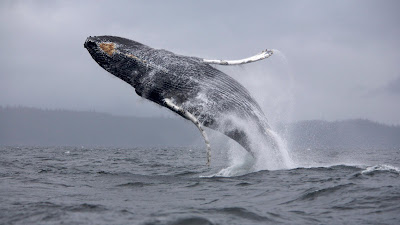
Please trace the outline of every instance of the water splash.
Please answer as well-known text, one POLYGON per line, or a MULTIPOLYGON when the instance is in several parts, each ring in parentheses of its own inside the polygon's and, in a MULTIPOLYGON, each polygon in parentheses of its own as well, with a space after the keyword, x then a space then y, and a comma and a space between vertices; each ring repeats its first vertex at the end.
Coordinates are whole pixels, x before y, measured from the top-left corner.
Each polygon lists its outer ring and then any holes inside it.
POLYGON ((284 168, 290 169, 295 167, 295 165, 290 155, 288 146, 287 145, 286 140, 283 139, 279 134, 274 131, 271 130, 270 133, 277 142, 279 151, 280 156, 281 154, 282 161, 284 168))
POLYGON ((290 155, 290 151, 287 143, 288 137, 288 133, 278 133, 273 129, 282 123, 286 123, 291 119, 291 115, 293 102, 293 81, 288 62, 284 54, 277 50, 274 50, 274 56, 269 59, 238 67, 234 66, 224 67, 219 65, 218 69, 230 75, 245 87, 260 105, 267 117, 272 130, 266 131, 271 138, 276 142, 277 147, 275 149, 265 138, 265 134, 261 133, 257 131, 257 125, 245 120, 242 118, 235 118, 235 122, 241 125, 248 135, 252 146, 254 157, 253 157, 236 144, 228 143, 228 155, 229 163, 228 167, 219 171, 215 176, 236 176, 258 171, 263 170, 274 170, 295 168, 296 166, 290 155))
POLYGON ((270 147, 254 129, 251 124, 246 124, 247 131, 251 136, 251 142, 256 146, 253 158, 237 144, 228 143, 228 165, 212 176, 238 176, 262 170, 275 170, 301 168, 313 168, 320 167, 329 168, 340 165, 353 166, 364 169, 359 173, 366 175, 372 175, 383 172, 389 172, 398 175, 400 172, 398 165, 394 166, 375 161, 381 157, 381 153, 378 150, 373 156, 364 154, 365 152, 352 149, 344 150, 328 150, 324 151, 316 149, 297 149, 293 152, 288 148, 290 137, 289 132, 284 130, 277 132, 275 128, 281 123, 286 124, 293 121, 291 121, 294 91, 294 81, 291 68, 284 54, 277 50, 274 50, 274 56, 267 60, 262 61, 239 67, 217 67, 231 76, 241 83, 247 89, 260 105, 267 117, 272 128, 270 134, 278 144, 277 150, 270 147))

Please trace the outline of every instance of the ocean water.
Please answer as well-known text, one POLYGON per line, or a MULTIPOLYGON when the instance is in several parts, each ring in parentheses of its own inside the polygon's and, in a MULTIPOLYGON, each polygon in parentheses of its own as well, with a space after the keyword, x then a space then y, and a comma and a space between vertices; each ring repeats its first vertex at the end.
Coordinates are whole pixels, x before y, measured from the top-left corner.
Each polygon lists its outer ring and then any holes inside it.
POLYGON ((0 147, 0 224, 197 224, 400 224, 400 149, 382 150, 300 150, 291 152, 292 164, 290 168, 271 170, 255 169, 245 157, 235 158, 230 151, 213 149, 211 167, 206 167, 206 156, 204 148, 125 148, 45 147, 0 147))

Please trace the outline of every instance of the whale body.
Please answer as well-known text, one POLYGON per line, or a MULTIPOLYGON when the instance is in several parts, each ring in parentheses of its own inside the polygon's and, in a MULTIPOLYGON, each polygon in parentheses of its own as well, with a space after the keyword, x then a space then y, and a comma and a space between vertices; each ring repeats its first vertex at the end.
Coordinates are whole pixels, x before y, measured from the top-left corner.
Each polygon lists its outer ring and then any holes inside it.
POLYGON ((266 117, 258 104, 245 88, 233 78, 217 69, 211 63, 224 65, 248 63, 269 57, 273 53, 269 51, 263 51, 263 55, 235 61, 217 60, 207 60, 202 58, 179 55, 163 49, 155 49, 135 41, 124 38, 112 36, 96 36, 87 38, 84 45, 92 57, 100 66, 113 75, 119 78, 133 87, 138 95, 168 109, 193 122, 202 132, 208 146, 208 140, 202 128, 204 126, 222 133, 237 142, 250 153, 254 153, 255 146, 249 140, 250 133, 255 132, 261 135, 271 146, 275 146, 274 140, 270 133, 270 129, 266 117))

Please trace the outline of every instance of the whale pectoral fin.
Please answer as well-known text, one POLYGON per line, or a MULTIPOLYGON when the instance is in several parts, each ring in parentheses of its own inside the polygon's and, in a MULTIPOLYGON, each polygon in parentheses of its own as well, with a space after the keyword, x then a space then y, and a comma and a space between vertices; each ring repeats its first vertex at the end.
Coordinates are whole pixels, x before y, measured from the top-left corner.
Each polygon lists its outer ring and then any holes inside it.
POLYGON ((202 126, 200 122, 194 115, 180 107, 173 103, 171 99, 165 98, 164 101, 165 104, 172 110, 179 114, 184 116, 187 119, 194 123, 200 131, 204 139, 206 145, 207 157, 207 165, 210 166, 211 156, 211 152, 210 143, 207 135, 202 126))
POLYGON ((254 62, 270 57, 273 53, 273 51, 267 49, 258 54, 244 59, 236 60, 215 60, 203 59, 203 62, 209 64, 229 65, 237 65, 249 63, 254 62))

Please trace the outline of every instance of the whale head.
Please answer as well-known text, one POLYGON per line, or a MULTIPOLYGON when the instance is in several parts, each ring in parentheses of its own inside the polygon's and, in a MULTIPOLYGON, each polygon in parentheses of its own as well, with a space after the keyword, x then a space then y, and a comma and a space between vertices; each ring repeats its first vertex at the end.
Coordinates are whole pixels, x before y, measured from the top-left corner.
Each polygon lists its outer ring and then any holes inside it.
POLYGON ((149 47, 135 41, 119 37, 111 36, 96 36, 92 37, 88 37, 83 45, 89 52, 92 57, 102 68, 131 85, 135 87, 135 80, 142 75, 145 74, 147 69, 146 61, 139 55, 149 47))

